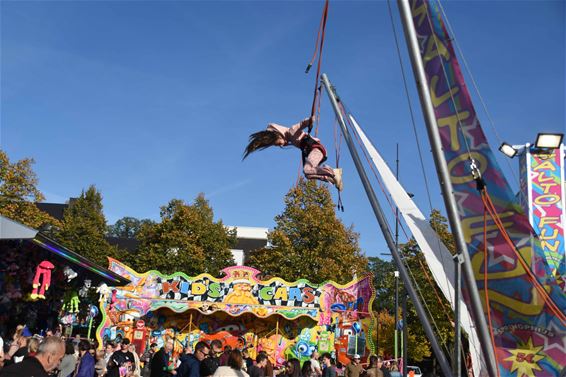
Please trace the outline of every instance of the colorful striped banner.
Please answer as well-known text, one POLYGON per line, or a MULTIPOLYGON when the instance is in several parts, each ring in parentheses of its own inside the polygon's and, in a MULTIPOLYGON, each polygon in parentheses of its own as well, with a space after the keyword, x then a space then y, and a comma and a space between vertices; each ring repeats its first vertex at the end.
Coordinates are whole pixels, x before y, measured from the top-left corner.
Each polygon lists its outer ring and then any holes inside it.
POLYGON ((511 189, 504 177, 489 146, 476 114, 449 36, 436 3, 422 0, 411 0, 413 21, 421 47, 421 57, 424 64, 443 147, 474 272, 479 292, 483 300, 488 293, 491 328, 495 338, 496 356, 501 376, 557 376, 566 365, 566 324, 562 313, 566 310, 566 299, 550 269, 539 241, 534 234, 528 219, 517 202, 511 189), (488 193, 512 243, 507 242, 504 232, 499 231, 494 221, 488 216, 487 226, 484 232, 484 204, 470 168, 473 159, 487 185, 488 193), (535 286, 535 279, 544 289, 558 308, 552 308, 535 286), (486 268, 488 286, 484 288, 484 268, 486 268), (524 268, 519 258, 523 259, 530 270, 524 268), (483 256, 487 246, 487 260, 483 256), (487 245, 483 241, 487 236, 487 245))
POLYGON ((564 164, 564 147, 547 151, 537 149, 529 145, 521 159, 522 170, 521 183, 526 193, 526 211, 529 215, 530 222, 539 237, 547 262, 553 275, 558 279, 563 279, 566 273, 565 236, 565 197, 564 164))

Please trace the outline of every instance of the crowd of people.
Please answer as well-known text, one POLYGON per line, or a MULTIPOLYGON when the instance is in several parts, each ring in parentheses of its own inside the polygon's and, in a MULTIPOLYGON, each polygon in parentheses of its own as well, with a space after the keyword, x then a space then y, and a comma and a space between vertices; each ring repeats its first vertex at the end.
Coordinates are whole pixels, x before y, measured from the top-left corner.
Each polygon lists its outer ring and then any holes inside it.
POLYGON ((217 340, 210 342, 199 341, 193 348, 186 347, 178 358, 173 356, 174 338, 166 339, 161 349, 154 343, 140 355, 127 338, 116 344, 109 342, 101 350, 97 350, 98 345, 78 336, 66 339, 60 334, 47 333, 44 337, 30 334, 24 326, 18 326, 10 342, 4 342, 0 337, 0 377, 30 376, 39 377, 207 377, 231 377, 334 377, 338 376, 353 377, 390 377, 390 372, 379 356, 370 356, 365 368, 360 362, 360 355, 354 355, 350 363, 345 366, 335 362, 330 353, 319 354, 314 350, 309 360, 305 361, 302 366, 298 359, 291 358, 281 366, 273 366, 266 352, 260 351, 254 359, 250 357, 249 349, 232 349, 217 340))

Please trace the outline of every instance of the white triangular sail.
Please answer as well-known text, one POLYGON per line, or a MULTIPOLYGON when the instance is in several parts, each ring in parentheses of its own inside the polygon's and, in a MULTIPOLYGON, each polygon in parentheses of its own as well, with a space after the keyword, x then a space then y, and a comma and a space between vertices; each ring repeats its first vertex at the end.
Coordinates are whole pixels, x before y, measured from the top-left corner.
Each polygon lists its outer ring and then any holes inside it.
MULTIPOLYGON (((350 113, 349 117, 364 146, 381 176, 382 180, 412 233, 422 252, 436 282, 454 310, 454 264, 452 256, 416 205, 398 181, 381 156, 366 136, 352 115, 350 113)), ((481 348, 468 308, 464 302, 460 299, 460 323, 463 330, 468 334, 474 375, 478 377, 483 369, 480 357, 481 348)))

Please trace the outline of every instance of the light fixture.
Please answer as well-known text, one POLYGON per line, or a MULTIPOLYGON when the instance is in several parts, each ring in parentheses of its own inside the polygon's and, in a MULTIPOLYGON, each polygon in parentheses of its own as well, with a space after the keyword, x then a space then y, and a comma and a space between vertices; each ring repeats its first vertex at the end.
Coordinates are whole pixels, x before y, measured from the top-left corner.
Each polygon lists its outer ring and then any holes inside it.
POLYGON ((559 148, 563 140, 564 134, 560 133, 538 133, 535 143, 535 148, 548 149, 554 149, 559 148))
POLYGON ((499 148, 499 151, 506 155, 507 157, 512 158, 516 156, 518 152, 518 150, 513 146, 507 143, 503 142, 499 148))

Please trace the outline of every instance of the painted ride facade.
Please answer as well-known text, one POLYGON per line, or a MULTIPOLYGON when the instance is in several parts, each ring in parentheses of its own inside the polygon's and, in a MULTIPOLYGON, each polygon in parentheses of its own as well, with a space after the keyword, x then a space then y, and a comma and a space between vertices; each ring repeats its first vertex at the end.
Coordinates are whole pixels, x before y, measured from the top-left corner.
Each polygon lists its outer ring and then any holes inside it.
POLYGON ((128 337, 141 352, 151 343, 163 344, 166 337, 175 339, 175 352, 181 352, 183 347, 193 347, 200 340, 210 341, 216 339, 233 348, 247 349, 252 359, 260 351, 266 351, 272 363, 280 366, 286 359, 296 358, 302 361, 308 360, 314 350, 333 353, 339 361, 346 364, 354 353, 367 356, 376 349, 371 335, 375 330, 375 321, 371 308, 375 295, 370 274, 344 285, 328 282, 314 284, 304 279, 290 283, 276 277, 261 281, 261 271, 245 266, 236 266, 225 268, 223 277, 217 278, 207 274, 191 277, 179 272, 168 276, 152 270, 141 274, 118 261, 111 259, 109 269, 130 281, 128 285, 109 289, 108 295, 100 297, 100 309, 103 319, 96 333, 99 343, 128 337))

